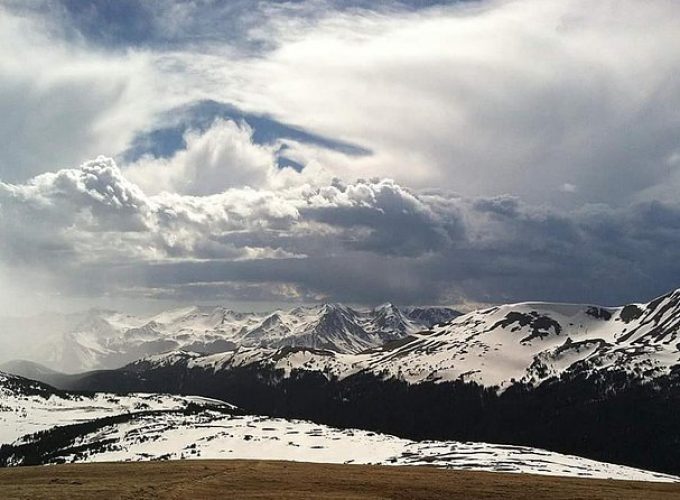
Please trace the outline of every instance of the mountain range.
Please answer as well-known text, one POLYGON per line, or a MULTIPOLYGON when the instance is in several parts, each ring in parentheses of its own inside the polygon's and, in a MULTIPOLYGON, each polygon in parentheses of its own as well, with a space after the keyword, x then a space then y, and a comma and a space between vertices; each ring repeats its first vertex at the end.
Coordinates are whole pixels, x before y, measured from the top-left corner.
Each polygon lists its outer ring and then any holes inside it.
MULTIPOLYGON (((278 370, 286 376, 296 370, 315 371, 340 380, 363 372, 413 383, 462 380, 502 390, 517 382, 535 386, 548 379, 574 373, 625 372, 631 379, 648 380, 669 374, 680 362, 680 289, 644 304, 629 304, 621 307, 544 303, 523 303, 498 306, 460 315, 449 309, 409 309, 404 312, 390 305, 360 312, 341 305, 325 305, 313 308, 296 308, 286 314, 278 312, 263 316, 228 312, 221 308, 175 311, 159 315, 142 326, 115 330, 115 334, 96 336, 102 329, 90 328, 87 332, 90 347, 96 343, 117 355, 149 350, 150 346, 183 347, 145 356, 122 369, 137 372, 170 366, 214 372, 249 366, 278 370), (209 352, 220 345, 220 352, 209 352)), ((16 363, 4 365, 6 369, 51 382, 56 374, 47 369, 21 367, 16 363)), ((95 322, 111 326, 119 316, 98 314, 95 322)), ((103 350, 91 348, 90 355, 103 350)))
POLYGON ((116 368, 145 356, 178 349, 206 354, 229 351, 238 347, 274 349, 287 346, 302 346, 345 353, 357 353, 429 328, 438 323, 447 321, 461 314, 452 309, 441 307, 413 307, 401 309, 391 304, 386 304, 370 309, 357 309, 339 304, 323 304, 264 313, 248 313, 232 311, 223 307, 197 306, 170 310, 151 316, 134 316, 113 311, 91 310, 81 314, 59 315, 43 315, 32 318, 14 319, 0 319, 3 334, 8 338, 28 340, 20 355, 58 371, 73 372, 86 370, 116 368))
POLYGON ((680 411, 680 289, 647 302, 614 307, 536 302, 495 306, 460 315, 449 309, 398 309, 390 305, 362 311, 339 305, 325 305, 269 314, 245 315, 231 320, 222 309, 193 309, 157 315, 154 320, 120 329, 103 343, 110 352, 139 352, 125 345, 139 346, 162 335, 182 347, 151 353, 121 367, 67 375, 27 362, 6 363, 2 369, 50 383, 61 389, 132 393, 142 392, 188 394, 229 401, 250 412, 288 419, 300 418, 343 428, 361 428, 414 440, 426 439, 487 442, 535 447, 670 473, 680 474, 680 432, 675 417, 680 411), (217 353, 206 349, 217 337, 227 343, 217 353), (234 321, 251 326, 236 330, 234 321))

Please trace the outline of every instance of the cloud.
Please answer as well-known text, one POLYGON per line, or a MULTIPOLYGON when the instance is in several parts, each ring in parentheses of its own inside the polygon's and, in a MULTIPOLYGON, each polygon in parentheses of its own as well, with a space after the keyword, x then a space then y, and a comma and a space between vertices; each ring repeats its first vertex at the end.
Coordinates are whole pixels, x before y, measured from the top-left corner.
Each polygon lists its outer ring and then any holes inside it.
POLYGON ((276 147, 259 145, 253 143, 251 127, 244 123, 238 124, 232 121, 217 120, 204 133, 189 130, 184 136, 185 148, 180 150, 170 158, 143 157, 127 167, 126 174, 129 178, 152 192, 166 191, 198 195, 219 193, 230 187, 253 186, 266 186, 271 177, 280 174, 275 157, 276 147))
POLYGON ((0 262, 15 275, 23 268, 66 295, 109 298, 135 296, 168 300, 196 301, 206 299, 281 301, 338 300, 354 302, 394 302, 500 301, 533 298, 562 300, 627 301, 678 286, 673 280, 680 268, 673 250, 680 242, 680 205, 661 202, 637 202, 624 207, 591 204, 572 211, 557 211, 509 196, 467 198, 443 190, 424 192, 410 190, 388 179, 359 180, 354 182, 307 183, 276 189, 241 187, 210 195, 198 196, 164 192, 152 196, 130 181, 111 159, 100 157, 77 168, 42 174, 23 184, 0 183, 0 262))
POLYGON ((425 251, 447 235, 438 216, 409 192, 390 181, 362 181, 349 185, 339 184, 318 187, 308 184, 275 191, 248 188, 230 189, 208 196, 195 196, 166 192, 151 196, 127 179, 111 159, 101 157, 77 168, 39 175, 25 184, 0 184, 0 200, 4 258, 29 259, 34 252, 57 250, 62 256, 91 260, 119 258, 153 260, 168 258, 213 258, 248 259, 259 257, 292 256, 284 248, 268 246, 261 238, 258 247, 246 245, 238 246, 238 238, 228 238, 233 234, 259 231, 277 241, 276 232, 287 231, 290 238, 301 232, 303 239, 312 230, 343 240, 348 247, 373 248, 393 253, 425 251), (399 240, 402 246, 387 243, 394 239, 392 228, 398 221, 404 224, 399 240))
MULTIPOLYGON (((510 193, 533 203, 572 208, 584 203, 623 203, 632 198, 673 200, 673 188, 678 185, 677 168, 667 162, 679 150, 680 42, 677 28, 680 7, 670 0, 599 2, 596 8, 588 1, 542 2, 531 0, 464 2, 393 2, 376 7, 368 2, 307 1, 303 2, 154 2, 152 8, 133 2, 91 2, 49 2, 34 10, 14 1, 3 13, 4 54, 0 96, 12 117, 2 135, 13 138, 0 156, 3 179, 16 182, 52 168, 47 159, 58 158, 58 166, 72 165, 102 153, 122 159, 134 142, 173 121, 171 110, 204 102, 235 105, 249 116, 264 116, 338 143, 356 144, 373 153, 351 157, 289 140, 288 166, 320 165, 329 175, 349 179, 368 177, 392 178, 411 188, 443 187, 469 197, 510 193)), ((258 178, 251 169, 243 175, 245 183, 258 178)), ((188 175, 201 175, 191 166, 188 175)))
POLYGON ((419 255, 425 252, 438 250, 450 244, 452 238, 458 237, 463 231, 459 215, 452 205, 443 213, 438 213, 420 199, 392 181, 375 179, 370 181, 360 181, 354 184, 344 184, 336 181, 334 185, 322 188, 307 199, 307 205, 301 208, 301 213, 309 219, 327 224, 331 226, 353 230, 355 237, 346 244, 354 249, 379 253, 385 255, 419 255))
POLYGON ((664 183, 667 177, 666 158, 678 149, 680 44, 678 28, 680 6, 667 0, 647 2, 599 2, 596 7, 587 1, 546 2, 521 0, 483 2, 413 11, 377 12, 365 10, 331 11, 312 19, 280 11, 258 30, 271 48, 255 57, 239 57, 226 67, 218 50, 188 62, 179 54, 188 73, 199 75, 211 94, 251 109, 262 109, 289 123, 301 124, 322 134, 365 145, 375 154, 346 163, 326 165, 337 175, 391 177, 411 187, 443 186, 468 196, 489 196, 508 192, 533 202, 572 207, 585 202, 618 203, 645 189, 664 183), (560 186, 580 186, 577 192, 562 193, 560 186), (238 78, 239 85, 223 85, 238 78), (649 25, 656 26, 652 37, 649 25))
POLYGON ((312 20, 323 16, 326 11, 337 11, 341 12, 374 9, 390 12, 421 9, 440 4, 452 3, 452 0, 395 0, 378 4, 365 0, 345 0, 293 2, 236 0, 225 2, 211 0, 199 2, 168 0, 153 0, 145 3, 132 0, 120 0, 113 2, 106 0, 36 0, 27 6, 20 0, 6 0, 10 4, 32 10, 48 9, 59 16, 63 22, 93 43, 105 47, 123 47, 127 46, 161 48, 201 44, 209 42, 229 42, 237 45, 243 50, 261 50, 268 40, 259 31, 266 31, 262 23, 273 16, 286 14, 312 20))
POLYGON ((0 6, 0 266, 3 297, 16 296, 30 304, 32 291, 94 298, 141 297, 188 301, 222 297, 232 300, 339 300, 365 302, 509 301, 530 298, 611 303, 637 299, 676 287, 680 270, 672 250, 679 244, 680 132, 680 6, 671 0, 567 1, 391 2, 377 7, 366 1, 240 2, 38 2, 33 5, 11 0, 0 6))
POLYGON ((39 173, 78 163, 102 153, 112 155, 125 148, 137 130, 149 122, 158 109, 167 105, 153 98, 156 87, 150 57, 143 53, 107 54, 90 50, 84 45, 65 39, 62 33, 34 16, 14 14, 4 6, 0 6, 0 111, 4 119, 0 122, 1 151, 0 156, 0 179, 12 182, 23 181, 39 173))
MULTIPOLYGON (((132 163, 145 155, 160 158, 167 158, 186 147, 185 135, 189 130, 193 134, 204 134, 217 120, 230 121, 240 124, 245 124, 251 133, 252 142, 259 145, 285 145, 286 152, 279 156, 289 156, 290 144, 303 144, 323 150, 329 150, 352 156, 367 155, 371 152, 356 145, 317 135, 309 131, 280 122, 264 114, 247 113, 230 104, 209 100, 201 100, 171 109, 161 114, 156 118, 154 127, 136 135, 130 148, 121 155, 121 160, 125 163, 132 163)), ((283 153, 280 146, 279 153, 283 153)))

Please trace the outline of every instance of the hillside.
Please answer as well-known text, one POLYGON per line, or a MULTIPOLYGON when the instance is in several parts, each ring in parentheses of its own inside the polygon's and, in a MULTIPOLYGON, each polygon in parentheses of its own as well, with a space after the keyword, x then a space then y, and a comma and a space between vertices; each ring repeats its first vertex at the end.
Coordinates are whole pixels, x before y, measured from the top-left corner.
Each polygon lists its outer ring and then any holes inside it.
POLYGON ((0 373, 0 466, 18 466, 82 462, 118 462, 181 459, 275 459, 305 462, 404 465, 430 465, 446 468, 585 477, 656 481, 678 481, 677 477, 527 447, 445 441, 413 441, 359 429, 338 429, 306 421, 249 415, 231 405, 217 400, 188 396, 173 396, 158 394, 133 394, 125 396, 104 393, 78 394, 56 391, 45 385, 0 373))
POLYGON ((134 394, 122 395, 102 393, 73 393, 57 390, 45 384, 0 372, 0 446, 19 441, 25 436, 47 431, 56 427, 79 424, 103 418, 136 412, 156 413, 184 411, 193 406, 223 408, 234 410, 233 406, 221 401, 189 396, 182 397, 165 394, 134 394))

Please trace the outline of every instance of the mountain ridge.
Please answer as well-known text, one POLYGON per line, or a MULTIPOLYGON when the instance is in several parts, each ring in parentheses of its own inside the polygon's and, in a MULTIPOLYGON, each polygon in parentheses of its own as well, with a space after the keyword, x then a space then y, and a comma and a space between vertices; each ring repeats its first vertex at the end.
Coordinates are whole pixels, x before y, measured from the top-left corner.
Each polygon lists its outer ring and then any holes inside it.
MULTIPOLYGON (((377 376, 403 380, 411 383, 454 380, 473 381, 485 386, 505 388, 516 382, 536 385, 549 378, 570 371, 624 371, 633 377, 648 380, 667 374, 675 366, 680 365, 680 288, 646 303, 607 308, 588 304, 558 304, 543 302, 527 302, 491 307, 459 316, 426 330, 393 337, 383 344, 357 352, 341 352, 313 345, 288 345, 289 349, 240 347, 228 352, 193 356, 187 363, 187 368, 226 369, 254 363, 281 370, 287 374, 297 369, 322 372, 340 379, 361 372, 369 372, 377 376)), ((168 363, 162 353, 132 363, 168 363)), ((173 351, 169 355, 181 363, 184 356, 173 351)))
MULTIPOLYGON (((185 364, 188 369, 224 370, 250 365, 280 370, 288 375, 295 370, 315 371, 341 379, 363 371, 385 378, 395 378, 411 383, 454 380, 471 381, 501 390, 517 382, 533 385, 567 372, 625 371, 632 377, 650 381, 680 364, 680 288, 646 302, 615 307, 531 301, 489 307, 461 315, 450 309, 412 308, 401 310, 388 303, 369 310, 358 310, 339 304, 302 307, 255 316, 250 313, 237 313, 238 324, 230 323, 231 339, 215 337, 215 322, 226 324, 228 316, 235 314, 223 308, 195 307, 161 313, 142 325, 124 330, 121 343, 134 342, 150 351, 120 368, 138 370, 140 366, 185 364), (161 324, 172 325, 169 338, 158 338, 155 326, 161 324), (411 318, 423 314, 432 325, 425 329, 411 318), (202 343, 190 335, 198 331, 197 324, 205 326, 202 343), (442 315, 450 317, 448 321, 438 322, 442 315)), ((44 374, 35 366, 19 373, 54 382, 59 375, 48 371, 44 374)))
MULTIPOLYGON (((102 309, 88 311, 79 317, 72 315, 62 329, 54 335, 45 334, 26 348, 23 355, 33 361, 62 372, 117 368, 142 357, 176 349, 191 350, 208 354, 232 350, 240 346, 276 348, 290 346, 301 346, 330 349, 340 352, 358 352, 430 327, 436 322, 459 315, 457 311, 444 307, 411 307, 401 310, 392 305, 368 309, 356 309, 340 304, 322 304, 315 306, 299 306, 287 311, 281 310, 262 313, 249 313, 232 311, 222 306, 195 306, 173 309, 149 316, 139 317, 102 309)), ((14 338, 21 338, 19 331, 14 338)))

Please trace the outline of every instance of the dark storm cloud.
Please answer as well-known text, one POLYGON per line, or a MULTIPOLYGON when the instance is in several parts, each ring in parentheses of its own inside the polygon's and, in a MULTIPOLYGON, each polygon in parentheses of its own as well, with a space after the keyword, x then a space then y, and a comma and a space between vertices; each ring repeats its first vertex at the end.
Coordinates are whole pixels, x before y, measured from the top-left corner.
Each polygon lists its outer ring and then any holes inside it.
POLYGON ((345 244, 352 248, 387 255, 404 255, 417 256, 425 252, 440 250, 450 245, 452 239, 461 236, 464 230, 460 217, 452 204, 443 214, 436 212, 420 199, 396 184, 375 180, 360 182, 354 185, 339 183, 322 190, 325 202, 301 209, 302 216, 338 228, 363 228, 367 230, 345 244))
POLYGON ((103 158, 80 167, 43 175, 24 185, 0 184, 0 256, 5 263, 51 274, 63 291, 76 294, 122 294, 190 301, 210 296, 237 299, 240 292, 250 300, 274 301, 327 300, 373 303, 389 300, 398 303, 428 303, 466 299, 478 301, 510 301, 532 299, 618 303, 651 296, 677 286, 680 267, 676 250, 680 244, 680 205, 658 202, 641 202, 622 207, 593 205, 567 212, 527 204, 514 197, 466 198, 443 192, 417 193, 385 179, 292 188, 275 192, 235 188, 218 195, 199 197, 164 194, 151 197, 125 178, 112 161, 103 158))

